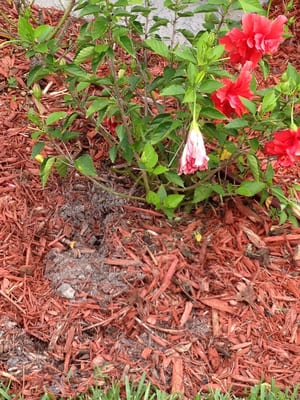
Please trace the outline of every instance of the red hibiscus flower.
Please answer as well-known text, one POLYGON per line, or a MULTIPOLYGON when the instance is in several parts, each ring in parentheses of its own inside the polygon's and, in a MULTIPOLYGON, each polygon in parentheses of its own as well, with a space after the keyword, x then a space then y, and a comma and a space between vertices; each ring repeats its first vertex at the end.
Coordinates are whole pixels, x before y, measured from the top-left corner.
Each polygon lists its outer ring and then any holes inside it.
POLYGON ((205 147, 202 135, 199 128, 197 123, 193 122, 190 130, 188 136, 187 141, 182 154, 180 162, 180 167, 179 174, 192 174, 199 170, 206 170, 208 167, 208 161, 209 159, 206 153, 205 147))
POLYGON ((274 133, 274 139, 266 143, 264 147, 264 153, 268 155, 277 156, 278 158, 276 164, 278 166, 289 167, 293 165, 295 161, 300 160, 300 128, 297 128, 297 130, 292 130, 290 129, 274 133))
POLYGON ((264 54, 274 54, 277 50, 279 45, 282 40, 283 26, 287 19, 285 16, 281 15, 276 18, 273 22, 267 19, 266 17, 255 14, 245 14, 242 19, 242 30, 234 28, 223 37, 220 40, 220 44, 225 45, 225 50, 229 53, 230 59, 232 63, 240 63, 244 64, 248 60, 253 62, 254 68, 264 54))
POLYGON ((247 61, 241 70, 239 77, 234 81, 227 78, 222 79, 223 87, 212 93, 211 98, 216 108, 228 117, 235 115, 239 117, 248 112, 247 108, 245 107, 240 98, 240 96, 249 99, 253 99, 253 93, 250 89, 251 75, 251 71, 252 63, 247 61))

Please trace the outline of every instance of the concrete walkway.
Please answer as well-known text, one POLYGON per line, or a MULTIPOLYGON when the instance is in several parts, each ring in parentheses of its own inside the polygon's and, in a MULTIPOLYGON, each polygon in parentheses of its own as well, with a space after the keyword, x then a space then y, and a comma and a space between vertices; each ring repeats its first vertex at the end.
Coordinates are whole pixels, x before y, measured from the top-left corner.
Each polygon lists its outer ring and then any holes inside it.
MULTIPOLYGON (((177 28, 186 29, 196 33, 200 30, 204 21, 204 14, 196 14, 195 16, 184 18, 180 18, 177 25, 177 28)), ((164 0, 152 0, 152 4, 156 9, 153 13, 153 15, 157 15, 162 18, 167 18, 170 22, 173 18, 172 12, 165 7, 164 6, 164 0)), ((60 9, 62 9, 68 4, 69 0, 34 0, 35 4, 44 7, 54 7, 60 9)), ((162 27, 159 32, 160 36, 166 38, 170 37, 170 29, 171 27, 169 23, 166 27, 162 27)), ((182 42, 185 40, 181 34, 177 34, 174 41, 182 42)), ((206 0, 200 0, 192 6, 191 5, 191 10, 197 7, 202 4, 206 0)), ((241 19, 242 13, 237 11, 234 18, 241 19)))

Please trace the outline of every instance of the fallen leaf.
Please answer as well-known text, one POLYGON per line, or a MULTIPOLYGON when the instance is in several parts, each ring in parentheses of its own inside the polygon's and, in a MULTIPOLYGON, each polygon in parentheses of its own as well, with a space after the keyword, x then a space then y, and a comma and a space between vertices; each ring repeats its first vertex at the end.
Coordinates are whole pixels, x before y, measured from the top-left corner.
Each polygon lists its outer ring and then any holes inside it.
POLYGON ((238 291, 236 299, 237 299, 237 301, 249 303, 248 304, 253 307, 256 300, 256 294, 252 286, 252 285, 247 284, 240 282, 237 286, 238 291))

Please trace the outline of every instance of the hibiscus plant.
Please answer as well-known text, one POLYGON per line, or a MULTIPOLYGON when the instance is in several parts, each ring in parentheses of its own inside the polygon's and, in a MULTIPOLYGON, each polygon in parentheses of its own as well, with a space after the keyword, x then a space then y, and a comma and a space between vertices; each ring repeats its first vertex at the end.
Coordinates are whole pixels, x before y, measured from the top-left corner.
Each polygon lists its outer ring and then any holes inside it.
MULTIPOLYGON (((41 161, 41 184, 45 185, 53 167, 63 176, 72 167, 103 186, 98 177, 99 166, 95 150, 87 147, 76 153, 78 141, 90 143, 96 135, 102 136, 101 145, 107 152, 113 171, 130 177, 135 184, 138 200, 147 202, 171 217, 179 207, 187 211, 212 197, 241 196, 258 196, 263 203, 273 197, 279 199, 281 205, 280 216, 281 222, 292 215, 289 210, 295 206, 290 193, 274 184, 274 176, 281 165, 287 169, 300 159, 300 119, 296 112, 299 101, 300 74, 292 65, 287 63, 286 70, 275 85, 270 85, 268 59, 275 55, 280 45, 289 35, 289 20, 283 14, 274 19, 268 17, 268 7, 263 8, 258 0, 208 0, 200 6, 193 0, 165 0, 164 5, 173 17, 169 20, 158 16, 150 0, 92 0, 72 0, 57 27, 37 24, 30 9, 19 16, 17 43, 26 48, 27 56, 40 62, 32 63, 27 82, 31 88, 36 108, 29 111, 29 119, 35 126, 32 136, 34 140, 32 156, 41 161), (45 82, 63 81, 65 88, 62 109, 47 115, 43 104, 46 100, 45 82), (70 20, 70 12, 74 6, 81 20, 78 35, 72 43, 68 41, 66 21, 70 20), (204 22, 200 23, 196 32, 180 28, 179 19, 204 14, 204 22), (238 10, 242 11, 242 19, 228 17, 238 10), (164 36, 166 26, 170 35, 164 36)), ((299 188, 294 186, 293 197, 299 188)))

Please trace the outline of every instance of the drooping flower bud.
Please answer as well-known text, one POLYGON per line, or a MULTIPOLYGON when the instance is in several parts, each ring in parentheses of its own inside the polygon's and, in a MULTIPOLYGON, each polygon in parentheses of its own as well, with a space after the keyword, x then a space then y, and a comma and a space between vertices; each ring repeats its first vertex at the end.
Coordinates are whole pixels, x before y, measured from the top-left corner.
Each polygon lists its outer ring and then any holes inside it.
POLYGON ((209 159, 207 155, 202 134, 197 123, 193 120, 187 139, 180 161, 180 165, 179 174, 192 174, 198 171, 206 170, 208 167, 208 161, 209 159))

